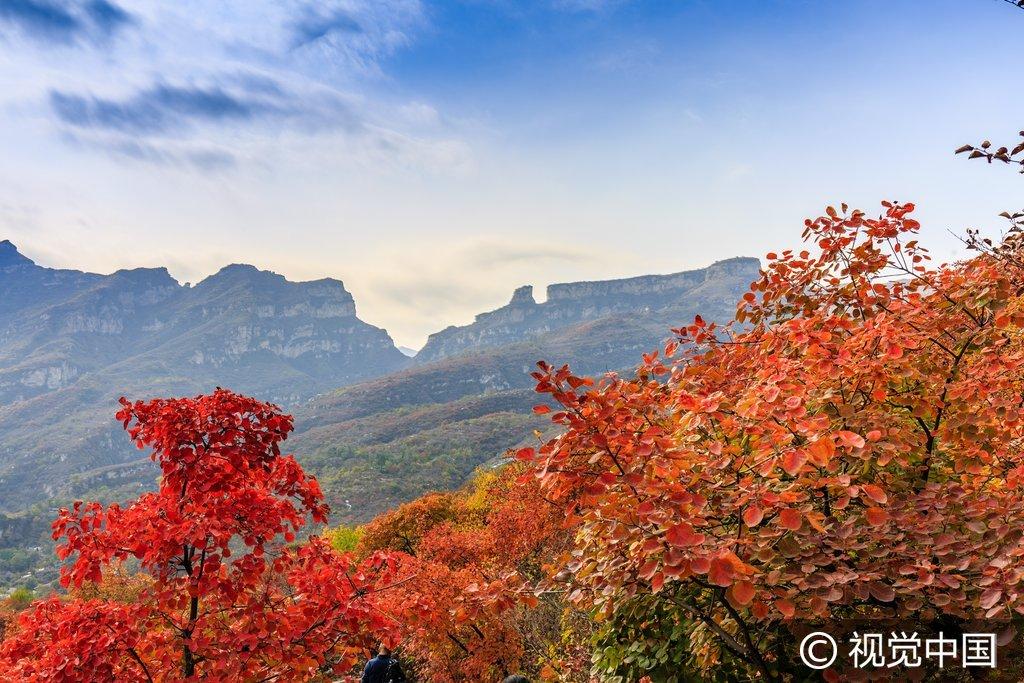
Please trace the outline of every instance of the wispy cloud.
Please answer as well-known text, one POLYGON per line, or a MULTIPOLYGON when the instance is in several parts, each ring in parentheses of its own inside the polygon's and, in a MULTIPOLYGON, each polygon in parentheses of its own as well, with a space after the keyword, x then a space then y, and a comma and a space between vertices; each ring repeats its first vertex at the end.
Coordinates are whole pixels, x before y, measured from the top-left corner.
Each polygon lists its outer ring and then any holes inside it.
POLYGON ((607 10, 629 2, 629 0, 552 0, 553 6, 557 9, 576 12, 597 12, 607 10))
POLYGON ((381 62, 396 52, 413 44, 420 33, 430 28, 423 0, 322 0, 321 2, 301 4, 298 10, 292 11, 284 21, 282 41, 289 58, 300 64, 311 60, 322 70, 375 77, 382 76, 381 62))
POLYGON ((157 142, 114 136, 83 136, 70 132, 65 135, 66 142, 83 149, 103 151, 114 158, 172 168, 189 168, 204 171, 217 171, 231 169, 238 165, 238 159, 236 154, 226 149, 201 145, 157 142))
POLYGON ((135 20, 131 14, 119 6, 107 0, 92 0, 84 5, 84 9, 86 14, 97 29, 103 34, 110 35, 123 27, 133 24, 135 20))
POLYGON ((214 4, 198 0, 180 0, 175 3, 141 0, 128 11, 112 0, 0 0, 0 33, 16 33, 45 44, 81 47, 80 59, 56 61, 52 53, 27 48, 25 41, 12 41, 7 61, 11 75, 33 73, 44 77, 18 77, 6 102, 35 115, 42 106, 62 139, 78 151, 101 152, 121 162, 218 171, 265 159, 268 148, 277 156, 290 153, 284 140, 301 156, 302 139, 324 139, 323 147, 376 162, 381 157, 426 168, 464 167, 467 144, 453 137, 434 108, 418 100, 409 103, 421 115, 414 121, 407 105, 374 97, 372 87, 383 79, 380 61, 412 42, 428 23, 422 0, 228 0, 214 4), (103 41, 131 24, 138 27, 129 40, 103 41), (34 105, 24 101, 35 91, 34 105))
POLYGON ((108 0, 89 0, 85 2, 53 2, 49 0, 1 0, 0 5, 0 23, 16 30, 30 38, 44 43, 69 45, 85 40, 96 40, 110 37, 119 30, 136 22, 133 15, 124 9, 108 0))
POLYGON ((51 108, 61 122, 77 128, 112 131, 139 136, 180 132, 204 124, 218 125, 289 120, 299 122, 300 126, 312 130, 342 128, 353 129, 359 126, 358 117, 341 95, 328 89, 311 87, 300 93, 265 75, 244 73, 209 77, 205 83, 174 84, 161 81, 119 98, 76 93, 60 90, 51 90, 49 98, 51 108))
POLYGON ((63 128, 64 139, 79 149, 104 151, 117 160, 210 171, 222 171, 265 156, 266 145, 273 147, 285 132, 295 145, 297 138, 307 138, 336 154, 342 147, 347 154, 357 154, 373 165, 388 164, 461 173, 470 168, 472 155, 467 143, 443 135, 435 109, 416 104, 417 116, 410 117, 409 108, 402 106, 392 118, 395 125, 418 130, 408 133, 378 120, 365 103, 313 82, 290 86, 263 74, 245 73, 213 76, 204 83, 178 84, 159 82, 118 97, 54 90, 49 93, 49 106, 63 128))
POLYGON ((91 96, 86 96, 51 90, 50 103, 61 122, 80 128, 103 129, 135 134, 161 133, 187 126, 191 121, 226 122, 251 119, 265 115, 280 115, 283 110, 265 99, 230 93, 219 86, 201 87, 158 84, 121 101, 91 96))
POLYGON ((308 9, 303 16, 292 24, 293 36, 291 44, 291 48, 299 48, 323 40, 328 40, 339 33, 344 34, 359 34, 364 33, 362 27, 356 18, 348 11, 344 9, 337 9, 325 14, 313 9, 308 9))

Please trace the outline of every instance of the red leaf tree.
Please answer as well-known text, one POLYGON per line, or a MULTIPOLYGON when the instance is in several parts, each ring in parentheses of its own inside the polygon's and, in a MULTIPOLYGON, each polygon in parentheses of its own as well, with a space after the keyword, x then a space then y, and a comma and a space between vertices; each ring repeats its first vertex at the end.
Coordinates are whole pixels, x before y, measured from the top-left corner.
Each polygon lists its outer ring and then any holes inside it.
POLYGON ((537 482, 531 477, 521 480, 523 466, 516 464, 498 471, 479 475, 468 490, 445 494, 431 494, 382 515, 364 528, 359 550, 395 549, 396 576, 383 601, 400 616, 403 654, 421 677, 435 683, 454 683, 501 680, 513 672, 535 673, 556 653, 566 655, 567 643, 563 643, 560 620, 565 606, 556 594, 537 599, 532 590, 544 562, 564 545, 560 511, 542 499, 537 482))
POLYGON ((573 554, 563 561, 577 603, 615 618, 643 598, 688 627, 690 644, 710 644, 692 657, 697 666, 735 665, 769 681, 785 675, 793 663, 782 625, 794 618, 825 619, 894 617, 918 620, 996 618, 1024 612, 1024 403, 1024 371, 1021 242, 1019 238, 962 263, 932 269, 914 237, 913 205, 886 204, 879 219, 844 208, 806 222, 807 251, 770 254, 766 269, 739 306, 736 325, 719 328, 700 319, 678 332, 686 351, 670 344, 664 357, 652 353, 633 378, 608 377, 595 388, 563 367, 540 366, 538 389, 562 406, 552 417, 566 432, 536 452, 524 450, 519 457, 532 463, 546 493, 580 523, 573 554))
POLYGON ((76 503, 71 510, 61 510, 53 526, 63 567, 62 585, 78 588, 101 582, 104 569, 126 562, 150 576, 133 602, 104 599, 47 599, 20 616, 16 633, 0 645, 0 674, 6 680, 96 681, 100 680, 177 681, 204 677, 219 680, 307 680, 323 672, 348 670, 373 639, 389 636, 392 625, 374 606, 372 585, 380 586, 388 570, 386 558, 377 554, 358 567, 316 537, 294 548, 288 545, 309 519, 324 523, 328 511, 316 480, 306 476, 293 457, 280 454, 280 444, 292 429, 292 419, 273 406, 220 389, 208 396, 132 403, 124 399, 118 417, 140 448, 150 447, 161 470, 160 488, 125 506, 76 503))

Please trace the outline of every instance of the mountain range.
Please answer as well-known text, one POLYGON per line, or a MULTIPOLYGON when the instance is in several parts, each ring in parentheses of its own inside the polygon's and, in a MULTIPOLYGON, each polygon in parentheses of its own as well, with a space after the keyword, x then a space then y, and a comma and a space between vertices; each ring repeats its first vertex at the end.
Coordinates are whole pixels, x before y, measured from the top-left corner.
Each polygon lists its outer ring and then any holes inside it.
POLYGON ((506 306, 478 315, 472 324, 437 331, 417 354, 396 346, 386 331, 358 319, 354 298, 337 279, 292 283, 280 275, 245 265, 229 265, 194 286, 180 284, 164 269, 133 269, 105 275, 41 267, 4 240, 0 245, 0 585, 43 583, 52 577, 45 527, 54 506, 76 498, 125 499, 153 486, 157 470, 145 454, 134 449, 113 418, 117 399, 199 394, 221 386, 277 403, 296 416, 296 433, 287 444, 303 465, 320 478, 337 521, 354 524, 427 490, 458 486, 479 467, 548 427, 529 410, 537 400, 529 374, 537 360, 571 363, 577 371, 592 374, 628 369, 698 313, 710 320, 730 320, 738 298, 760 271, 757 259, 727 259, 700 270, 614 280, 550 285, 544 302, 537 303, 529 286, 517 289, 506 306))

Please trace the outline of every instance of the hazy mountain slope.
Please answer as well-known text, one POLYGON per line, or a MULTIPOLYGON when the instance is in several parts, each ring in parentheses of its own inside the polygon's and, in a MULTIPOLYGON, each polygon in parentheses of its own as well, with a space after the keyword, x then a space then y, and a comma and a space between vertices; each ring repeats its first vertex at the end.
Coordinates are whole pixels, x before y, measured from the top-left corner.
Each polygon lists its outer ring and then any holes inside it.
POLYGON ((708 317, 731 312, 736 300, 736 294, 757 278, 760 266, 757 259, 740 257, 717 262, 707 268, 664 275, 651 275, 615 280, 553 284, 548 287, 546 301, 538 304, 534 299, 531 286, 520 287, 515 291, 509 304, 494 311, 479 314, 472 324, 460 327, 452 326, 430 336, 427 343, 415 358, 420 362, 434 361, 471 349, 488 348, 535 337, 585 322, 615 316, 649 316, 652 320, 684 322, 693 316, 691 312, 703 311, 708 317))
MULTIPOLYGON (((606 318, 495 350, 472 352, 351 386, 296 407, 297 435, 286 444, 303 462, 338 486, 325 485, 334 502, 347 499, 367 504, 358 511, 361 518, 380 508, 371 490, 362 495, 351 492, 360 482, 337 475, 354 455, 345 448, 375 446, 378 455, 386 444, 410 464, 416 443, 423 461, 411 464, 419 474, 394 472, 420 489, 459 484, 440 472, 418 467, 436 457, 455 458, 459 477, 518 442, 544 423, 531 417, 529 408, 537 401, 529 374, 538 359, 571 362, 581 372, 596 374, 634 365, 642 354, 666 337, 624 318, 606 318), (489 418, 499 426, 489 429, 477 419, 489 418), (414 438, 433 429, 431 436, 414 438)), ((213 388, 217 382, 200 367, 195 374, 177 374, 156 364, 148 352, 106 369, 102 377, 87 375, 66 388, 0 408, 0 495, 8 512, 44 499, 80 496, 99 486, 109 488, 112 495, 127 495, 152 482, 156 469, 130 444, 113 418, 117 396, 188 395, 213 388)), ((371 450, 356 454, 369 460, 371 450)))
POLYGON ((4 325, 12 318, 24 310, 48 305, 66 299, 102 278, 104 276, 77 271, 43 268, 35 265, 31 260, 19 253, 15 246, 9 240, 2 240, 0 244, 0 326, 4 325))
POLYGON ((507 307, 477 317, 477 323, 434 335, 417 357, 417 366, 323 395, 296 411, 297 434, 287 443, 304 465, 320 477, 338 520, 359 522, 426 490, 459 485, 478 467, 522 443, 536 441, 535 430, 550 430, 550 421, 532 414, 531 407, 540 401, 530 375, 538 360, 569 364, 579 373, 593 375, 634 368, 644 353, 660 347, 671 335, 671 329, 691 322, 696 314, 723 322, 731 319, 737 301, 760 271, 756 259, 732 259, 697 272, 605 282, 552 285, 553 305, 535 304, 522 287, 507 307), (423 353, 444 356, 425 363, 423 353), (580 308, 574 313, 568 301, 580 308))
POLYGON ((519 342, 485 350, 472 351, 365 382, 317 398, 296 410, 296 435, 286 444, 305 467, 319 476, 338 520, 359 522, 427 490, 451 488, 464 482, 474 469, 522 443, 536 441, 534 430, 550 430, 550 420, 533 415, 531 407, 544 399, 533 391, 535 382, 530 375, 538 360, 570 364, 578 374, 600 375, 610 371, 628 371, 639 363, 641 354, 660 347, 670 335, 665 321, 648 316, 615 316, 587 322, 519 342))
POLYGON ((545 429, 544 420, 532 414, 531 408, 538 400, 531 390, 518 390, 466 397, 449 403, 409 406, 300 432, 287 442, 288 451, 294 451, 304 467, 319 478, 333 510, 332 519, 336 522, 364 522, 381 512, 430 490, 456 487, 465 481, 478 466, 529 437, 535 429, 545 429))
POLYGON ((298 429, 307 429, 328 424, 333 424, 406 406, 449 402, 468 396, 532 387, 534 382, 530 376, 538 360, 548 359, 554 362, 570 362, 582 372, 599 373, 635 364, 641 353, 671 336, 667 326, 658 334, 636 320, 625 317, 609 317, 543 335, 530 340, 490 349, 468 351, 453 357, 407 369, 323 395, 296 411, 298 429))

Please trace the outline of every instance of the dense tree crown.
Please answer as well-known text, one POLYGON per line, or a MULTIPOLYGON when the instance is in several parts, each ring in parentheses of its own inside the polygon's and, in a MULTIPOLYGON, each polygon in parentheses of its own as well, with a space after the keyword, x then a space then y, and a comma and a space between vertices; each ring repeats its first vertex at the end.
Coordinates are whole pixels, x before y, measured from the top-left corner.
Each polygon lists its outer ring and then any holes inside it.
POLYGON ((129 561, 150 579, 127 601, 84 595, 65 600, 53 596, 20 615, 17 631, 0 646, 0 677, 7 680, 100 681, 172 681, 199 678, 214 680, 307 680, 329 670, 347 670, 370 639, 388 633, 389 622, 373 607, 369 597, 387 567, 377 555, 358 568, 317 537, 296 547, 286 546, 309 519, 325 522, 327 510, 316 481, 307 477, 292 457, 281 455, 279 446, 292 427, 291 418, 270 405, 222 390, 196 398, 131 403, 125 399, 118 417, 140 448, 150 447, 161 470, 160 488, 127 506, 78 503, 60 513, 53 526, 59 557, 66 560, 61 583, 79 590, 101 582, 104 569, 129 561))
MULTIPOLYGON (((561 639, 563 602, 557 595, 534 596, 530 582, 540 580, 545 562, 566 545, 560 523, 561 511, 544 500, 533 477, 523 477, 522 467, 508 467, 498 472, 481 474, 464 492, 429 495, 383 515, 365 527, 356 553, 363 555, 380 550, 392 550, 397 567, 395 587, 381 594, 381 600, 391 614, 400 614, 403 653, 417 662, 422 679, 440 683, 501 680, 513 673, 525 671, 534 674, 561 664, 565 654, 546 651, 561 639)), ((576 671, 586 670, 586 663, 576 662, 576 671)))
POLYGON ((573 602, 611 617, 643 596, 657 596, 653 608, 688 624, 691 643, 710 643, 693 661, 716 669, 731 663, 776 679, 791 663, 776 651, 779 624, 791 619, 898 615, 926 620, 935 615, 995 618, 1022 611, 1024 459, 1020 446, 1024 421, 1020 299, 1024 275, 1016 265, 1019 240, 955 266, 931 268, 914 235, 913 205, 886 204, 880 219, 843 208, 806 223, 807 251, 768 255, 768 266, 739 306, 735 324, 721 329, 700 319, 677 332, 685 348, 669 343, 664 355, 651 354, 633 378, 609 377, 595 386, 564 368, 541 366, 538 388, 561 407, 552 417, 566 432, 537 451, 523 450, 519 456, 535 467, 545 493, 578 522, 574 552, 565 565, 575 586, 573 602))

